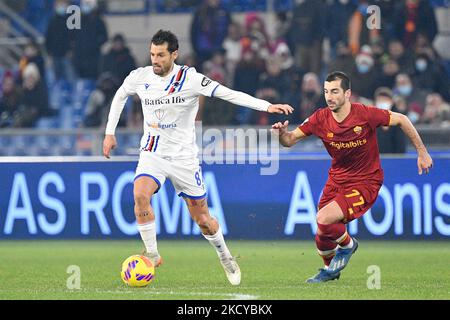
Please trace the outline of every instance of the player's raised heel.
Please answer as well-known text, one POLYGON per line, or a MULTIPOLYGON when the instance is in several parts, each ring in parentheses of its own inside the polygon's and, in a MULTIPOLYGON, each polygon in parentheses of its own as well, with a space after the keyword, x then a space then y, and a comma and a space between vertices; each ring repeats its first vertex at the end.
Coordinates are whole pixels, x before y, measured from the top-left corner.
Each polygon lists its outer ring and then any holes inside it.
POLYGON ((163 264, 163 260, 161 256, 158 254, 151 254, 147 252, 143 252, 143 255, 150 259, 151 262, 153 263, 154 267, 158 267, 162 265, 163 264))
POLYGON ((329 269, 321 268, 317 274, 310 278, 306 280, 306 283, 317 283, 329 281, 334 280, 338 280, 340 276, 340 274, 338 271, 337 273, 333 272, 333 273, 328 270, 329 269))
POLYGON ((351 257, 356 251, 358 247, 358 241, 354 238, 352 237, 353 241, 353 245, 351 248, 347 249, 338 248, 336 251, 336 255, 335 255, 330 263, 329 268, 330 272, 339 272, 345 268, 349 261, 351 257))
POLYGON ((241 272, 239 266, 236 261, 234 257, 228 257, 230 256, 226 257, 220 257, 220 261, 224 270, 229 281, 232 285, 239 285, 241 281, 241 272))

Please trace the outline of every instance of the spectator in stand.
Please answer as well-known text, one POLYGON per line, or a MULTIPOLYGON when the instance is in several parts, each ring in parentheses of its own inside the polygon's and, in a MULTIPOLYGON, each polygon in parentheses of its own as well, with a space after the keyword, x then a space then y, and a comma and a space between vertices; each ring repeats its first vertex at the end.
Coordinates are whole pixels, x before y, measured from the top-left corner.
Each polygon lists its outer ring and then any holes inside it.
POLYGON ((438 84, 433 90, 441 94, 446 101, 450 101, 450 74, 446 69, 446 63, 439 55, 429 42, 426 36, 421 33, 417 33, 416 42, 414 46, 414 51, 416 59, 415 61, 416 71, 418 65, 422 65, 422 68, 425 64, 422 62, 418 64, 417 57, 422 56, 427 60, 427 70, 434 70, 434 73, 436 73, 435 80, 437 80, 438 84))
POLYGON ((446 126, 450 125, 450 105, 443 100, 441 95, 437 93, 432 93, 427 96, 426 100, 426 104, 424 112, 420 120, 421 123, 438 125, 446 126))
POLYGON ((275 21, 274 32, 275 42, 281 41, 283 42, 287 42, 288 40, 288 34, 292 17, 288 11, 281 11, 275 13, 275 21))
POLYGON ((433 61, 429 59, 428 55, 424 54, 419 54, 416 58, 414 71, 411 77, 412 81, 415 86, 427 91, 439 93, 442 96, 447 100, 450 100, 450 92, 449 94, 450 81, 446 73, 441 71, 438 67, 433 61))
POLYGON ((203 0, 194 13, 190 33, 191 45, 196 55, 196 59, 199 66, 202 66, 205 61, 211 58, 212 54, 223 46, 223 42, 226 37, 231 19, 229 12, 222 8, 219 0, 203 0))
POLYGON ((316 111, 316 109, 326 104, 322 91, 321 83, 317 74, 311 72, 306 74, 303 78, 301 92, 301 98, 300 107, 302 115, 302 119, 306 119, 309 115, 316 111))
MULTIPOLYGON (((402 131, 400 127, 396 126, 388 127, 390 126, 383 126, 378 128, 377 129, 377 135, 378 145, 380 153, 406 153, 406 138, 402 131)), ((389 110, 393 112, 400 112, 397 108, 393 99, 393 95, 392 90, 386 87, 379 87, 375 92, 374 99, 374 103, 377 108, 385 110, 389 110)))
POLYGON ((16 85, 15 80, 11 72, 7 72, 4 76, 2 83, 3 89, 3 94, 0 100, 0 128, 9 127, 14 126, 14 117, 20 106, 22 97, 22 93, 19 87, 16 85))
POLYGON ((354 65, 355 61, 354 57, 351 54, 351 52, 350 48, 345 44, 347 43, 341 41, 341 42, 337 43, 336 46, 336 56, 334 60, 333 58, 328 68, 328 71, 331 72, 337 70, 338 70, 342 71, 346 73, 350 73, 354 65))
POLYGON ((405 115, 408 115, 408 106, 405 99, 399 95, 395 95, 394 90, 393 93, 393 100, 399 113, 401 113, 405 115))
POLYGON ((220 83, 226 86, 229 86, 230 80, 227 72, 225 54, 225 49, 217 50, 213 54, 210 60, 206 61, 203 65, 204 74, 211 78, 213 78, 220 83))
POLYGON ((181 63, 183 65, 185 65, 191 67, 195 67, 197 70, 198 66, 197 61, 196 62, 195 55, 193 53, 189 53, 183 57, 181 63))
MULTIPOLYGON (((294 105, 299 105, 300 97, 300 90, 301 84, 305 73, 300 67, 296 66, 288 45, 284 42, 279 42, 275 49, 274 54, 276 58, 280 63, 281 68, 283 77, 287 82, 283 91, 283 95, 282 100, 294 105)), ((292 118, 293 121, 299 121, 299 117, 296 118, 295 116, 289 115, 288 118, 292 118)))
POLYGON ((14 116, 14 127, 33 127, 38 119, 41 117, 52 116, 53 114, 49 106, 47 86, 42 80, 40 76, 38 67, 34 63, 30 63, 25 68, 22 75, 23 80, 22 89, 23 93, 20 106, 14 116))
POLYGON ((404 99, 406 104, 407 111, 406 113, 412 123, 418 122, 424 110, 427 92, 424 91, 416 87, 414 87, 410 78, 407 74, 403 73, 399 73, 396 78, 396 82, 394 90, 394 94, 398 95, 404 99))
POLYGON ((372 5, 376 5, 380 8, 381 16, 381 25, 382 27, 380 31, 382 39, 386 40, 386 43, 395 38, 395 28, 396 20, 395 11, 399 1, 397 0, 372 0, 371 3, 372 5))
POLYGON ((367 19, 369 18, 368 11, 369 1, 365 0, 359 0, 357 8, 352 15, 349 21, 348 30, 348 42, 353 56, 356 56, 361 50, 362 46, 369 45, 375 41, 380 38, 379 30, 375 28, 371 29, 367 28, 367 19))
POLYGON ((416 37, 416 41, 414 45, 414 53, 416 56, 422 54, 427 55, 430 60, 434 60, 438 59, 438 55, 430 43, 427 37, 427 36, 422 33, 418 33, 416 37))
POLYGON ((304 75, 297 95, 292 95, 288 101, 294 108, 294 112, 289 120, 295 123, 302 122, 320 107, 326 106, 325 98, 322 93, 323 89, 318 77, 314 72, 309 72, 304 75))
POLYGON ((385 49, 385 43, 383 39, 379 38, 371 44, 372 55, 375 61, 375 65, 379 67, 386 62, 389 58, 389 56, 385 49))
POLYGON ((138 95, 133 95, 131 98, 132 100, 129 114, 128 115, 126 122, 126 126, 127 128, 131 128, 133 129, 141 127, 143 124, 144 119, 143 118, 142 105, 140 99, 138 95))
POLYGON ((245 18, 245 27, 246 33, 245 38, 251 43, 251 47, 254 52, 258 55, 258 57, 264 60, 268 59, 272 51, 272 45, 271 40, 266 30, 265 24, 261 16, 257 13, 248 13, 245 18))
POLYGON ((403 44, 398 40, 391 40, 388 45, 388 51, 389 57, 397 62, 402 72, 411 73, 414 67, 414 57, 413 53, 409 51, 405 51, 403 44))
MULTIPOLYGON (((99 127, 105 125, 108 115, 111 103, 114 96, 121 83, 115 75, 110 72, 105 72, 100 75, 97 84, 96 88, 90 95, 87 103, 83 125, 86 127, 99 127)), ((126 112, 123 112, 118 125, 123 127, 126 126, 126 112)))
POLYGON ((296 65, 306 72, 310 71, 320 75, 322 69, 322 44, 324 36, 325 24, 325 18, 324 14, 325 10, 325 5, 322 1, 310 0, 304 0, 300 1, 297 1, 293 10, 293 15, 290 27, 288 32, 289 44, 295 45, 291 50, 294 54, 296 65))
POLYGON ((388 59, 385 63, 381 64, 381 70, 377 83, 379 83, 375 86, 378 87, 385 86, 389 88, 393 88, 395 86, 396 76, 399 74, 400 70, 398 63, 394 60, 388 57, 388 59))
POLYGON ((396 23, 395 29, 397 39, 401 40, 403 45, 407 48, 412 48, 416 40, 417 34, 420 33, 424 34, 428 39, 429 43, 432 43, 438 31, 435 14, 433 8, 428 0, 407 0, 405 1, 399 1, 394 14, 396 23))
MULTIPOLYGON (((266 71, 260 76, 256 97, 274 103, 283 103, 284 95, 286 89, 289 85, 289 80, 285 73, 282 72, 282 61, 275 56, 271 56, 266 61, 266 71)), ((278 115, 269 115, 265 113, 259 113, 258 118, 256 122, 260 125, 266 125, 269 123, 274 123, 282 120, 285 118, 278 115)))
POLYGON ((229 25, 228 34, 224 41, 223 46, 225 50, 226 67, 230 78, 230 86, 233 87, 233 81, 235 69, 237 65, 241 59, 242 55, 242 47, 241 40, 242 34, 241 25, 235 22, 234 22, 229 25))
POLYGON ((69 0, 56 0, 54 8, 54 14, 49 23, 46 33, 46 46, 47 52, 51 60, 56 80, 61 80, 63 79, 72 83, 75 79, 73 67, 71 60, 72 49, 73 43, 72 34, 66 25, 68 16, 66 12, 69 4, 69 0))
MULTIPOLYGON (((197 120, 201 120, 206 125, 226 125, 234 122, 236 108, 231 103, 224 100, 212 97, 201 96, 199 106, 200 104, 197 120)), ((212 59, 204 63, 204 74, 211 79, 223 85, 227 85, 227 71, 225 63, 225 52, 222 50, 217 50, 213 55, 212 59)))
POLYGON ((223 47, 226 51, 226 60, 235 63, 239 62, 241 58, 242 51, 242 47, 241 40, 243 31, 241 26, 238 22, 234 22, 229 25, 227 37, 225 38, 223 47))
POLYGON ((30 64, 34 64, 38 69, 40 75, 40 79, 45 83, 45 61, 42 55, 42 53, 37 43, 32 40, 30 40, 26 45, 24 49, 24 54, 21 58, 19 62, 19 69, 22 75, 27 66, 30 64))
POLYGON ((82 22, 82 28, 78 30, 72 30, 74 38, 73 62, 78 78, 96 80, 98 76, 102 45, 108 40, 108 35, 106 27, 98 9, 97 0, 81 0, 82 22))
POLYGON ((124 37, 120 34, 116 34, 112 40, 112 45, 108 53, 102 56, 101 60, 100 69, 100 73, 110 72, 112 74, 121 82, 128 76, 130 72, 136 69, 136 65, 135 60, 129 49, 126 45, 124 37))
POLYGON ((291 53, 288 45, 284 42, 279 42, 274 49, 274 53, 273 54, 280 63, 281 69, 283 74, 287 77, 289 82, 296 81, 300 82, 302 78, 304 73, 299 67, 295 65, 293 57, 291 53))
POLYGON ((366 45, 361 48, 361 51, 356 57, 354 66, 351 72, 352 86, 352 95, 359 99, 359 98, 372 99, 377 81, 378 75, 374 66, 375 62, 372 56, 370 46, 366 45))
MULTIPOLYGON (((330 53, 331 61, 335 59, 337 55, 337 45, 340 43, 348 43, 348 25, 350 18, 353 14, 357 7, 352 1, 348 0, 336 0, 332 1, 326 1, 326 17, 325 22, 327 31, 325 35, 329 39, 330 45, 330 53)), ((332 69, 335 70, 344 70, 342 69, 332 69)))
MULTIPOLYGON (((265 64, 264 60, 260 59, 252 49, 249 43, 243 44, 242 60, 238 64, 236 68, 233 82, 234 84, 234 90, 241 91, 254 96, 258 88, 258 83, 260 76, 265 69, 265 64)), ((238 124, 250 124, 254 110, 247 108, 238 108, 236 115, 236 120, 238 124)))

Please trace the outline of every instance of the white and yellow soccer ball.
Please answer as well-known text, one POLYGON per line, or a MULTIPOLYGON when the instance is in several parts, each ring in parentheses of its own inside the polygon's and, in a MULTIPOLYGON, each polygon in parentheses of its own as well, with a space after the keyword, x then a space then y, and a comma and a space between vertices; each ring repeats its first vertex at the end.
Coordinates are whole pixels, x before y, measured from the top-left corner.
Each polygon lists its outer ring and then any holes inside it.
POLYGON ((136 287, 142 287, 146 286, 152 282, 155 276, 155 269, 151 261, 146 257, 142 255, 132 255, 125 260, 122 265, 121 276, 122 280, 129 286, 136 287))

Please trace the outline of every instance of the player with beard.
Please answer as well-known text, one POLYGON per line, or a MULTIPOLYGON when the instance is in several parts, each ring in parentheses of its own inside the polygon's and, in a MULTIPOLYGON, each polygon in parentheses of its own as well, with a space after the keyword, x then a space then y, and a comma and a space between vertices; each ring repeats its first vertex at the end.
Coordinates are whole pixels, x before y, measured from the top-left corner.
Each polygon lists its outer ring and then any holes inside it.
POLYGON ((136 170, 133 189, 135 206, 134 211, 137 222, 137 226, 146 249, 144 253, 156 267, 162 264, 162 259, 157 249, 155 216, 150 203, 151 199, 168 178, 172 183, 178 195, 184 198, 192 218, 198 225, 203 235, 215 249, 229 282, 233 285, 240 285, 241 273, 238 265, 226 244, 218 221, 210 215, 198 155, 198 149, 195 139, 195 120, 199 106, 199 96, 203 95, 222 99, 238 105, 269 113, 291 114, 293 109, 290 105, 274 104, 228 88, 206 77, 189 66, 178 65, 174 62, 178 56, 178 39, 172 32, 160 30, 153 36, 150 47, 150 54, 152 65, 132 71, 117 91, 111 105, 103 146, 103 153, 106 158, 110 158, 110 153, 117 145, 115 130, 128 96, 137 94, 141 100, 144 119, 144 133, 141 140, 139 162, 136 170))
POLYGON ((383 182, 383 171, 381 167, 375 129, 380 126, 400 126, 405 135, 410 139, 418 154, 417 162, 419 176, 423 172, 427 173, 432 166, 432 160, 417 131, 405 115, 357 103, 350 103, 351 91, 351 85, 349 77, 345 73, 336 71, 327 76, 324 85, 324 95, 328 107, 322 108, 315 112, 293 131, 287 131, 288 121, 275 123, 272 127, 279 135, 279 141, 283 146, 290 147, 310 135, 314 135, 320 138, 331 157, 332 161, 328 179, 323 190, 323 194, 319 202, 316 220, 318 228, 315 238, 317 249, 324 262, 324 267, 320 268, 318 273, 306 281, 310 283, 323 282, 340 278, 340 271, 343 270, 358 247, 358 241, 349 235, 346 228, 346 224, 355 219, 359 218, 373 206, 383 182))

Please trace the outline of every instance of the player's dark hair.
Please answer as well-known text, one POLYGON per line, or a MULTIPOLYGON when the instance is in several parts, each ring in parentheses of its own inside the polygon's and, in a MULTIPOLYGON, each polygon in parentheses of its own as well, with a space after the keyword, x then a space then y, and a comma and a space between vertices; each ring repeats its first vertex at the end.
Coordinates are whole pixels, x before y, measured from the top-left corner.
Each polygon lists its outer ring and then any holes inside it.
POLYGON ((341 88, 342 88, 344 92, 351 88, 351 83, 350 78, 343 72, 339 71, 335 71, 329 74, 328 74, 325 81, 329 82, 337 80, 341 80, 341 88))
POLYGON ((174 34, 170 31, 168 31, 160 29, 153 37, 151 41, 154 45, 162 45, 165 43, 169 44, 168 45, 168 50, 171 54, 172 53, 177 50, 178 50, 179 46, 178 40, 175 34, 174 34))

